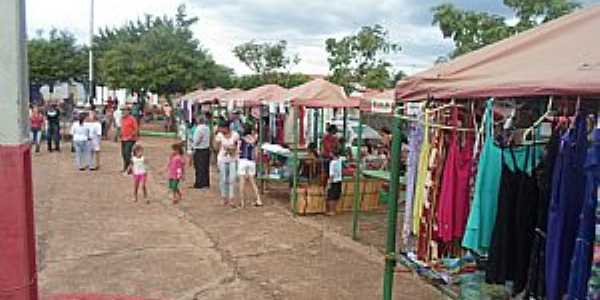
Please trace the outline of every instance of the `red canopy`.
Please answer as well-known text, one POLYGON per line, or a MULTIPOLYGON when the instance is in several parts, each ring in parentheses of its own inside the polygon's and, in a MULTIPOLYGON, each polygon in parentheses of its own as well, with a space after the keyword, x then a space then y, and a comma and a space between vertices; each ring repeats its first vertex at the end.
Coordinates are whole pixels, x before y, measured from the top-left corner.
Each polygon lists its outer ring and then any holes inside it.
POLYGON ((355 99, 349 99, 346 95, 342 87, 332 83, 323 79, 315 79, 313 80, 289 90, 286 99, 291 101, 292 105, 299 106, 325 108, 355 108, 359 107, 359 102, 355 99))
POLYGON ((459 57, 447 63, 438 65, 429 70, 416 74, 397 84, 396 95, 399 100, 423 100, 431 97, 439 99, 536 96, 559 95, 600 96, 600 6, 592 6, 544 24, 528 31, 459 57))

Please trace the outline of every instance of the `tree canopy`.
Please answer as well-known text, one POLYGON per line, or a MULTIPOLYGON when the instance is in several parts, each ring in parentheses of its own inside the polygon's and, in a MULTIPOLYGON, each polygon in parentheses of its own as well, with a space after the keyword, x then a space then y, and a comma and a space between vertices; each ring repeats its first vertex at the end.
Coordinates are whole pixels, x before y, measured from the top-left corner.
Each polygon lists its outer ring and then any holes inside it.
POLYGON ((273 43, 258 43, 253 40, 236 46, 233 50, 234 55, 251 70, 256 73, 251 75, 242 75, 234 79, 234 86, 243 89, 249 89, 266 84, 276 84, 288 88, 296 86, 309 81, 310 77, 305 75, 290 72, 291 67, 298 64, 300 61, 299 55, 291 55, 287 54, 287 41, 283 40, 273 43))
POLYGON ((52 91, 54 86, 57 82, 65 82, 71 80, 76 80, 84 82, 87 80, 87 49, 81 46, 77 45, 75 37, 70 32, 53 29, 46 36, 40 31, 35 38, 28 40, 29 79, 31 84, 40 86, 47 84, 52 91))
POLYGON ((373 88, 382 89, 393 85, 393 79, 389 70, 392 65, 384 59, 384 55, 395 52, 400 51, 401 47, 397 44, 390 41, 387 32, 381 25, 363 26, 357 34, 348 36, 338 39, 330 38, 326 40, 326 50, 328 53, 329 68, 332 74, 329 78, 332 82, 341 85, 349 92, 354 89, 354 84, 359 84, 368 88, 373 88))
POLYGON ((503 0, 504 5, 512 9, 518 21, 515 25, 508 25, 506 17, 485 12, 477 12, 460 9, 449 3, 440 5, 433 8, 433 24, 439 26, 445 38, 452 38, 456 48, 449 56, 455 57, 480 48, 536 26, 542 23, 559 17, 572 11, 581 5, 570 0, 503 0))
POLYGON ((258 43, 253 40, 236 46, 233 50, 234 55, 250 69, 256 73, 266 77, 271 74, 289 69, 290 67, 299 63, 300 59, 298 55, 290 56, 286 54, 287 50, 287 41, 281 40, 275 43, 258 43))
POLYGON ((193 36, 191 26, 199 20, 195 17, 188 17, 184 5, 178 7, 176 17, 165 16, 161 17, 146 15, 143 20, 131 21, 125 25, 117 28, 106 28, 101 30, 95 41, 95 47, 98 59, 99 81, 112 88, 127 88, 137 91, 146 90, 163 95, 167 95, 179 92, 187 92, 200 86, 211 87, 230 84, 231 69, 218 65, 208 53, 193 36))

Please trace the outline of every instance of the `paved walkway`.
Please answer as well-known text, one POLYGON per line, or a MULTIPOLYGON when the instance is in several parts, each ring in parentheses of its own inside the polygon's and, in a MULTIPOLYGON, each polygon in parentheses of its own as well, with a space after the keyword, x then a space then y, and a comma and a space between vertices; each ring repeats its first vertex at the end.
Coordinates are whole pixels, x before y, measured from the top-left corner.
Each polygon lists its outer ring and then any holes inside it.
MULTIPOLYGON (((216 177, 213 173, 213 189, 204 191, 185 189, 183 202, 176 206, 169 204, 164 171, 172 139, 145 139, 146 155, 150 165, 149 190, 151 204, 133 203, 131 193, 131 178, 119 174, 120 162, 118 146, 108 141, 103 144, 102 169, 95 172, 82 172, 75 169, 69 152, 36 155, 33 160, 38 248, 39 285, 42 296, 85 293, 138 296, 155 299, 381 299, 383 257, 376 249, 364 246, 334 232, 318 219, 294 217, 281 205, 271 199, 263 208, 229 209, 218 204, 216 177)), ((395 294, 397 299, 443 299, 441 294, 410 273, 396 273, 395 294)), ((194 176, 188 171, 189 181, 194 176)))

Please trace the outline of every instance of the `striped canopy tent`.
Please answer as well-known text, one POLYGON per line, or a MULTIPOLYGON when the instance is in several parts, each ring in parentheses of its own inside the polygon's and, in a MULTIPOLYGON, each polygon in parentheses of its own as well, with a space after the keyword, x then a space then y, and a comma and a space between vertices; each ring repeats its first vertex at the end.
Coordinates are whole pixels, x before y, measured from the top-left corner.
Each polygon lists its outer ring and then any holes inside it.
POLYGON ((238 88, 235 88, 228 90, 214 98, 219 102, 220 107, 221 106, 226 107, 233 108, 234 101, 240 97, 245 91, 238 88))
POLYGON ((284 101, 289 89, 287 89, 275 84, 267 84, 247 91, 239 95, 235 101, 235 106, 240 107, 255 107, 260 105, 264 103, 279 102, 284 101))
POLYGON ((432 99, 482 99, 490 97, 503 98, 537 96, 600 96, 600 26, 600 4, 577 11, 481 49, 461 56, 447 63, 437 65, 430 69, 409 77, 404 81, 398 83, 396 88, 397 98, 404 101, 432 99))
POLYGON ((326 80, 318 78, 289 90, 285 99, 290 101, 293 106, 301 106, 311 108, 359 108, 359 100, 348 98, 343 88, 326 80))

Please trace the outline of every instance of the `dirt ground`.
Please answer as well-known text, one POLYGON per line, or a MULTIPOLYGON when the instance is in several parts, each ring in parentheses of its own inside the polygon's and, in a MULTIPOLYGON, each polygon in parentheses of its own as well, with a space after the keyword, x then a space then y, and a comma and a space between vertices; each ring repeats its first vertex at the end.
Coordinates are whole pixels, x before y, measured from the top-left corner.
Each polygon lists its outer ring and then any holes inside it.
MULTIPOLYGON (((376 234, 370 234, 370 230, 383 230, 384 214, 367 214, 361 216, 360 242, 349 239, 351 227, 350 214, 332 217, 294 217, 287 207, 289 189, 280 186, 270 189, 263 208, 226 209, 218 202, 217 175, 213 167, 210 190, 199 191, 187 188, 193 179, 193 169, 187 169, 187 180, 184 184, 184 201, 174 207, 168 200, 165 169, 172 139, 144 138, 140 143, 145 146, 149 170, 148 184, 150 204, 132 202, 132 178, 120 174, 121 163, 119 145, 105 141, 102 145, 102 168, 98 171, 80 171, 75 168, 72 156, 67 147, 60 153, 43 153, 34 155, 33 171, 38 251, 39 287, 43 299, 55 294, 73 294, 86 293, 140 296, 155 299, 381 299, 383 259, 381 250, 385 241, 376 234)), ((396 274, 394 295, 396 299, 446 299, 441 293, 414 275, 399 268, 396 274)), ((251 195, 249 187, 245 194, 251 195)))

